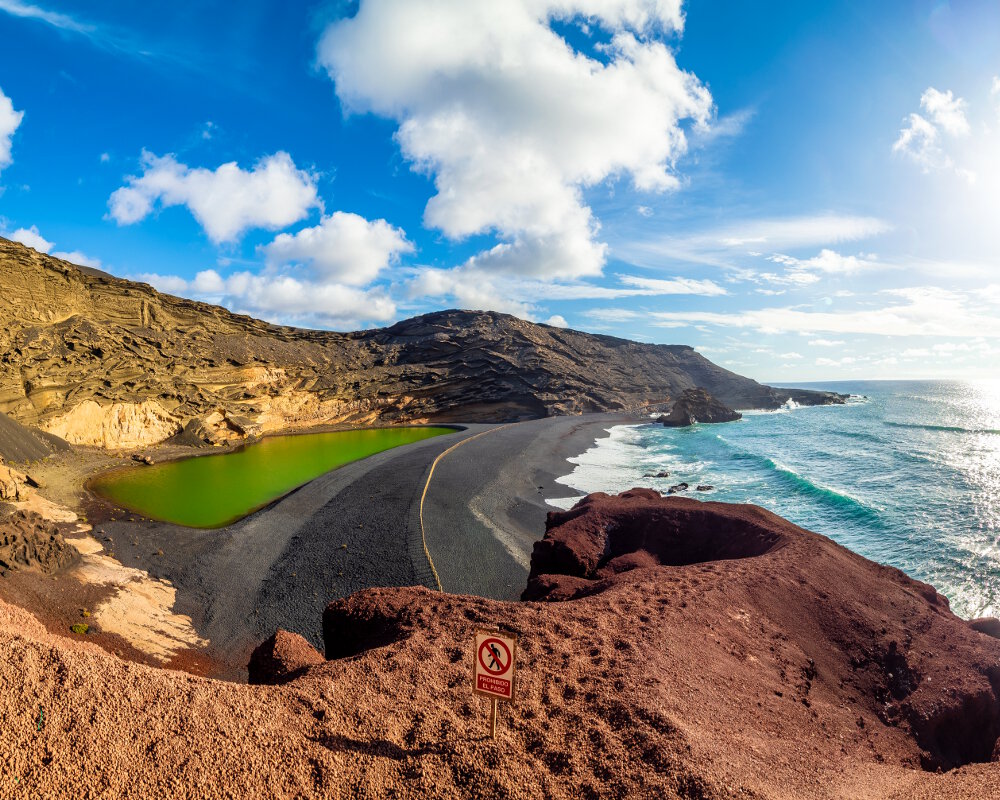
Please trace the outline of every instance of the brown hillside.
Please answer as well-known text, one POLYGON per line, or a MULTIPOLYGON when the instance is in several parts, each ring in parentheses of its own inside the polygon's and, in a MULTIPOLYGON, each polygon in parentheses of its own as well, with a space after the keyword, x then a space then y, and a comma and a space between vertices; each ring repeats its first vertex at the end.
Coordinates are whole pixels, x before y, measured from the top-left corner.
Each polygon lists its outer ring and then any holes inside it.
POLYGON ((38 426, 73 443, 126 448, 157 442, 187 429, 188 440, 221 441, 298 425, 455 419, 500 421, 591 411, 638 409, 699 385, 731 407, 775 407, 792 395, 800 402, 836 402, 835 395, 773 389, 720 368, 686 346, 651 345, 534 324, 507 315, 485 312, 447 311, 417 317, 383 329, 344 333, 278 327, 205 304, 161 294, 149 287, 80 268, 0 238, 0 349, 0 410, 22 423, 38 426))

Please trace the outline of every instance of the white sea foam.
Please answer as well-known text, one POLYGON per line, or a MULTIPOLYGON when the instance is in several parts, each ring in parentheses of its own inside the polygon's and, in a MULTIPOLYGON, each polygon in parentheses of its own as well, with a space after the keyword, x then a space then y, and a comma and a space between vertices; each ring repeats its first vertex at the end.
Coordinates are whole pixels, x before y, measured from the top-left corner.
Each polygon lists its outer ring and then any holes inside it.
MULTIPOLYGON (((643 432, 647 425, 623 425, 607 429, 608 436, 595 441, 595 445, 579 456, 567 460, 575 466, 571 473, 556 479, 557 483, 563 484, 585 495, 594 492, 619 493, 635 487, 645 487, 664 492, 673 484, 686 478, 673 475, 679 471, 686 475, 699 472, 707 466, 700 462, 681 462, 674 453, 675 448, 670 444, 648 442, 643 432), (671 473, 669 477, 655 478, 649 475, 663 471, 671 473)), ((547 499, 549 504, 562 509, 569 509, 580 499, 581 495, 547 499)))

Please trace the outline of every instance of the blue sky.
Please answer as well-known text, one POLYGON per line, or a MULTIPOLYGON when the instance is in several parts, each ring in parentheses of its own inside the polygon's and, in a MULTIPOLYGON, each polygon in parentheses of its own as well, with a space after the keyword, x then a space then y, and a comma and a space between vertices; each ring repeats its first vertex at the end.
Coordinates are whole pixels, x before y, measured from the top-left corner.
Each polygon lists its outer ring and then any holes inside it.
POLYGON ((283 4, 267 2, 176 4, 0 0, 0 235, 170 291, 283 323, 343 329, 380 325, 442 307, 491 308, 543 322, 653 342, 690 344, 723 366, 762 380, 994 376, 1000 343, 1000 6, 995 2, 686 2, 675 0, 511 0, 502 7, 489 0, 389 0, 283 4))

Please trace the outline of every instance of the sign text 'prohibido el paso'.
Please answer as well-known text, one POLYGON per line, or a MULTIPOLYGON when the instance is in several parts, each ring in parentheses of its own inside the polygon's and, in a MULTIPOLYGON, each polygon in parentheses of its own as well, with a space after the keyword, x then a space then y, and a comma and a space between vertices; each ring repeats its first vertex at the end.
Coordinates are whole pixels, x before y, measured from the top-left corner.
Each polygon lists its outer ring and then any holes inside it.
POLYGON ((474 692, 492 699, 491 722, 491 736, 496 739, 497 713, 497 700, 511 701, 514 697, 515 677, 516 635, 486 630, 477 630, 474 639, 474 657, 473 688, 474 692))

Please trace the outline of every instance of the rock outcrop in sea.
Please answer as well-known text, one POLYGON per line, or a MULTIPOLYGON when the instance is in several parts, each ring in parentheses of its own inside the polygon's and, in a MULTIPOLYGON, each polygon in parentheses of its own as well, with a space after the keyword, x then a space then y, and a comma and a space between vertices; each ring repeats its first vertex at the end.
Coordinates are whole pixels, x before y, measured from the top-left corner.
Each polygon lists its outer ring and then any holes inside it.
POLYGON ((443 311, 400 322, 388 328, 347 333, 312 331, 272 325, 213 306, 158 293, 148 285, 126 281, 45 255, 0 238, 0 349, 0 412, 76 444, 122 449, 143 447, 173 437, 191 444, 229 442, 276 430, 338 422, 355 424, 432 421, 507 421, 581 412, 642 410, 700 386, 726 404, 774 409, 791 398, 802 404, 840 401, 833 393, 775 389, 724 370, 686 346, 651 345, 536 324, 494 312, 443 311))
POLYGON ((686 389, 674 403, 669 414, 661 416, 656 421, 667 427, 685 427, 699 423, 719 423, 735 421, 741 419, 742 415, 719 401, 703 388, 686 389))

